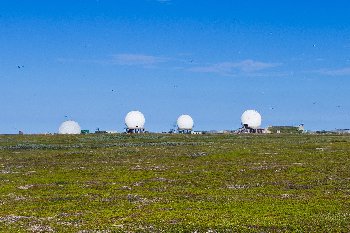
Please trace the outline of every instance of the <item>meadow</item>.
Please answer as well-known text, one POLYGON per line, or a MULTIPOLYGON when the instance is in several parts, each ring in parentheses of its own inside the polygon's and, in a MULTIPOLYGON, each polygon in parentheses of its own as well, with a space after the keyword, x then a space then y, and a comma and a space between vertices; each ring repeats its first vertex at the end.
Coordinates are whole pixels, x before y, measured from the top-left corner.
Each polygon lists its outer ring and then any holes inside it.
POLYGON ((0 232, 78 232, 82 233, 99 232, 350 232, 350 136, 334 135, 187 135, 147 134, 137 135, 113 134, 107 135, 26 135, 0 136, 0 232))

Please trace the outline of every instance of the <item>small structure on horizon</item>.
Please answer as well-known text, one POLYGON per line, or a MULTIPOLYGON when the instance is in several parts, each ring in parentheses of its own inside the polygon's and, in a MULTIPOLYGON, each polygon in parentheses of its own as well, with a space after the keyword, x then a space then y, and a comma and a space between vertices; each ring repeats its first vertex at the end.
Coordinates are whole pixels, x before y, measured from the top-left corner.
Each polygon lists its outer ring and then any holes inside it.
POLYGON ((333 131, 332 132, 339 134, 350 134, 350 129, 336 129, 333 131))
POLYGON ((204 133, 201 131, 191 131, 191 134, 194 135, 200 135, 204 133))
POLYGON ((81 130, 81 134, 89 134, 91 132, 89 130, 85 129, 83 130, 81 130))
POLYGON ((115 130, 107 130, 107 132, 106 130, 107 134, 115 134, 119 133, 115 130))
POLYGON ((300 131, 304 133, 305 131, 305 129, 304 124, 299 124, 298 129, 300 131))
POLYGON ((100 128, 97 128, 94 133, 97 134, 107 134, 107 131, 103 130, 100 130, 100 128))

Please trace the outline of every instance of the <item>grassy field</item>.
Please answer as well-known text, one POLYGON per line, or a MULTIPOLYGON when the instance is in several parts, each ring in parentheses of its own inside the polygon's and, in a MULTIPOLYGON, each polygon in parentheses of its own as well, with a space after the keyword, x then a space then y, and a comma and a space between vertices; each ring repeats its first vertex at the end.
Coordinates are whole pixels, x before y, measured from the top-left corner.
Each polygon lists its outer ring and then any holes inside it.
POLYGON ((0 136, 0 232, 169 232, 350 232, 350 136, 284 135, 173 135, 148 134, 140 135, 122 135, 39 136, 0 136))

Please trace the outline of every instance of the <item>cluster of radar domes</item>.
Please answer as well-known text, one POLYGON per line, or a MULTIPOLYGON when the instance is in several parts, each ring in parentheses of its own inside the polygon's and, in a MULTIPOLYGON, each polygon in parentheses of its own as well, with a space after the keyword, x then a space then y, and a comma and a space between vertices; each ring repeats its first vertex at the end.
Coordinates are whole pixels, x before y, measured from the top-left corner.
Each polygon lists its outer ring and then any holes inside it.
MULTIPOLYGON (((125 120, 125 124, 128 129, 133 130, 144 129, 146 120, 143 114, 139 111, 131 111, 126 115, 125 120)), ((248 110, 243 113, 241 117, 241 121, 242 125, 245 125, 251 128, 256 129, 260 127, 262 120, 261 115, 257 111, 253 110, 248 110)), ((59 128, 59 134, 81 134, 81 128, 77 122, 70 120, 62 123, 59 128)), ((188 130, 192 130, 194 126, 194 121, 190 115, 180 115, 177 120, 177 124, 179 131, 188 130)))

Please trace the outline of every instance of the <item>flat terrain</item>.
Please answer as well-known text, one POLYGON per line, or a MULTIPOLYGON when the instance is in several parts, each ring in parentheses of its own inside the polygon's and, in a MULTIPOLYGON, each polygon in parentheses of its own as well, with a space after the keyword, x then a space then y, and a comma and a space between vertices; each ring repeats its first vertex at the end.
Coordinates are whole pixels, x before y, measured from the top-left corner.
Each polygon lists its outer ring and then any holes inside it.
POLYGON ((117 135, 41 136, 0 136, 0 232, 182 232, 350 232, 350 136, 310 135, 165 135, 158 134, 129 135, 117 135))

